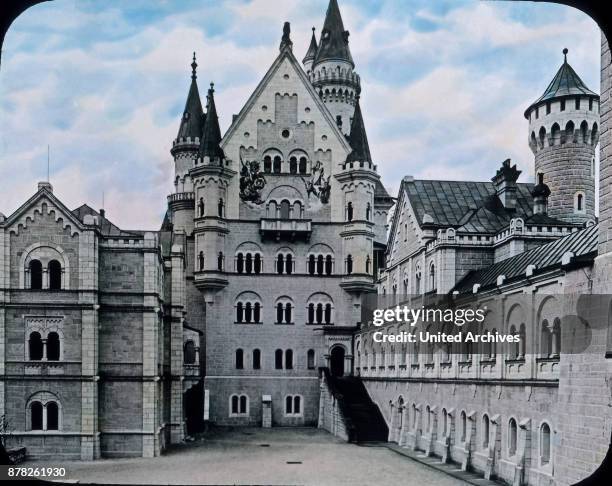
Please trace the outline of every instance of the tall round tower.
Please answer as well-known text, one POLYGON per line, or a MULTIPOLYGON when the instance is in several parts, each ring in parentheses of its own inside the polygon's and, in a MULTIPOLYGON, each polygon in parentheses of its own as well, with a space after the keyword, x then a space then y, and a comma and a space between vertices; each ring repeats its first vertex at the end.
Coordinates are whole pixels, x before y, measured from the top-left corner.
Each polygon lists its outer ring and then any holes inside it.
POLYGON ((177 136, 173 143, 171 151, 175 163, 174 193, 168 196, 168 203, 169 211, 174 230, 181 230, 188 234, 192 233, 193 229, 194 199, 194 189, 191 177, 189 173, 198 155, 205 117, 202 107, 196 79, 197 64, 194 51, 192 66, 191 84, 177 136))
POLYGON ((319 95, 335 118, 343 133, 349 135, 356 99, 360 92, 360 79, 358 74, 354 72, 354 64, 349 47, 349 32, 345 30, 338 5, 337 0, 330 0, 321 34, 319 46, 313 45, 312 41, 304 61, 304 65, 312 83, 319 95), (316 52, 312 53, 313 47, 316 52))
POLYGON ((564 62, 542 96, 529 106, 524 115, 529 121, 529 144, 535 156, 535 177, 537 181, 544 180, 551 192, 548 201, 547 215, 574 223, 582 223, 595 219, 595 151, 599 138, 599 96, 586 86, 567 61, 568 49, 563 49, 564 62))

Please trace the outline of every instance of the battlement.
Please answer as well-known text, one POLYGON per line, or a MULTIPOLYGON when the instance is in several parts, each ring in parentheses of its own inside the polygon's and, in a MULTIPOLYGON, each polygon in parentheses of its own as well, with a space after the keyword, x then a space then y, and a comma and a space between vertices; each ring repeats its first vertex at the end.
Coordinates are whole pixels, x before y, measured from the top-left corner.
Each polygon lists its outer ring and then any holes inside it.
POLYGON ((233 164, 230 159, 211 158, 207 156, 203 157, 199 157, 194 160, 194 167, 210 166, 211 167, 226 167, 231 168, 233 164))
POLYGON ((143 238, 117 237, 107 237, 102 240, 100 245, 102 248, 117 249, 157 249, 159 246, 159 238, 157 233, 150 232, 146 232, 143 238))
POLYGON ((368 170, 375 172, 377 171, 377 165, 371 162, 365 161, 361 161, 357 162, 345 162, 342 166, 342 170, 345 171, 361 169, 368 170))
POLYGON ((343 69, 342 68, 339 72, 334 70, 327 71, 323 70, 316 70, 309 73, 309 78, 312 84, 316 87, 323 85, 335 84, 352 86, 360 89, 360 77, 357 73, 343 69))

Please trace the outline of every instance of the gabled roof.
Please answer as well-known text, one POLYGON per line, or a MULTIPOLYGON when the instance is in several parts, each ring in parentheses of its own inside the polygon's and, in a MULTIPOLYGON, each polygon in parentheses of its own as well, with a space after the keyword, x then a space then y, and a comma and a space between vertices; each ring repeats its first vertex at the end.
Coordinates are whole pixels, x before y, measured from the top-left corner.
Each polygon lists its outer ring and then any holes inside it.
POLYGON ((303 63, 306 63, 308 61, 314 60, 318 49, 315 33, 315 27, 312 27, 312 34, 310 44, 306 54, 303 60, 303 63))
POLYGON ((352 149, 351 153, 347 157, 347 162, 359 161, 372 162, 367 136, 359 101, 359 96, 357 96, 357 100, 354 111, 349 138, 349 143, 352 149))
POLYGON ((324 61, 335 60, 342 60, 350 63, 354 68, 354 63, 350 51, 348 43, 349 32, 345 31, 337 0, 330 0, 316 56, 314 63, 317 64, 324 61))
POLYGON ((323 117, 327 120, 329 128, 335 135, 340 143, 345 149, 348 154, 352 150, 345 136, 338 127, 334 118, 325 104, 315 90, 303 69, 295 57, 291 49, 282 49, 237 116, 235 116, 230 126, 224 135, 221 144, 222 149, 250 111, 256 100, 257 100, 281 65, 284 59, 287 59, 294 68, 296 73, 301 80, 305 88, 310 95, 314 103, 322 113, 323 117))
POLYGON ((220 146, 221 138, 222 140, 214 97, 214 86, 212 82, 208 91, 207 102, 207 111, 200 145, 199 154, 202 157, 207 156, 211 158, 223 157, 223 151, 220 146))
POLYGON ((197 78, 196 71, 197 65, 194 54, 192 65, 192 70, 191 83, 177 137, 179 139, 188 137, 193 138, 201 138, 203 129, 205 116, 202 107, 196 80, 197 78))
POLYGON ((470 272, 461 280, 457 283, 453 290, 462 293, 472 293, 474 284, 480 284, 480 290, 497 286, 497 277, 504 274, 506 283, 524 278, 528 266, 535 265, 535 274, 560 267, 563 255, 569 252, 573 253, 575 259, 587 262, 596 257, 598 240, 598 225, 586 228, 551 242, 509 258, 483 269, 470 272))
POLYGON ((80 222, 83 222, 86 215, 97 217, 99 226, 98 229, 103 236, 116 236, 137 237, 142 236, 143 232, 141 231, 126 231, 122 230, 115 225, 104 216, 103 216, 88 205, 84 204, 72 211, 72 214, 78 218, 80 222))
POLYGON ((545 101, 570 96, 574 96, 578 95, 591 96, 599 98, 599 95, 588 88, 567 61, 567 55, 568 49, 563 50, 565 58, 563 63, 542 96, 532 103, 525 112, 525 117, 529 118, 529 112, 537 105, 545 101))
POLYGON ((496 193, 495 185, 491 182, 430 180, 412 180, 403 182, 402 186, 406 192, 417 219, 419 225, 428 224, 435 226, 460 228, 468 232, 490 233, 495 232, 507 225, 511 219, 519 217, 526 219, 533 215, 533 199, 531 195, 533 184, 529 183, 517 183, 517 198, 515 210, 509 210, 504 207, 496 193))
MULTIPOLYGON (((6 219, 2 224, 7 227, 12 225, 16 221, 41 199, 46 198, 54 204, 61 212, 74 226, 80 230, 84 229, 82 222, 53 194, 52 189, 48 189, 40 184, 37 192, 31 197, 6 219)), ((43 183, 45 184, 50 187, 50 183, 43 183)))

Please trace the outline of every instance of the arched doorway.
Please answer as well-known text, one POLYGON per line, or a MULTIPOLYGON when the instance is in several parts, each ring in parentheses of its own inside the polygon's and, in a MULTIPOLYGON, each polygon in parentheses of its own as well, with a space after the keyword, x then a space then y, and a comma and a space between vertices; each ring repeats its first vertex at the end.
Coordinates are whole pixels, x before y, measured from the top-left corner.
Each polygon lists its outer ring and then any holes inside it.
POLYGON ((330 361, 330 369, 332 376, 342 377, 344 374, 345 349, 341 346, 336 346, 331 350, 330 361))

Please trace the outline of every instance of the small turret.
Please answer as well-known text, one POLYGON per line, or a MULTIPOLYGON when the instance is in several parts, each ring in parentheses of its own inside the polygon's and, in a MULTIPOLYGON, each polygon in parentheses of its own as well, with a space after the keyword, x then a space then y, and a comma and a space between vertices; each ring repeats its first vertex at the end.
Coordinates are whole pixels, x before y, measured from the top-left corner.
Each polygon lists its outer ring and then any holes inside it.
POLYGON ((367 136, 359 101, 359 96, 357 96, 349 137, 349 143, 353 151, 347 156, 347 162, 372 162, 367 136))
POLYGON ((315 57, 316 57, 318 47, 315 34, 315 27, 312 27, 312 34, 310 44, 306 54, 303 60, 303 67, 307 74, 311 72, 315 57))
POLYGON ((354 64, 348 44, 349 33, 345 30, 338 5, 337 0, 330 0, 319 43, 312 42, 304 62, 304 66, 315 89, 336 120, 340 118, 343 133, 348 134, 353 116, 355 101, 360 92, 360 78, 354 71, 354 64), (314 53, 313 61, 310 61, 311 49, 314 53))
POLYGON ((567 61, 568 49, 563 49, 564 61, 542 96, 529 106, 525 112, 525 116, 529 121, 529 144, 535 156, 535 176, 537 181, 543 173, 550 190, 547 207, 547 215, 573 223, 582 223, 595 219, 595 149, 599 140, 599 96, 588 88, 567 61))
POLYGON ((214 83, 211 83, 207 98, 207 110, 206 119, 204 124, 201 142, 199 149, 199 154, 200 158, 208 157, 211 161, 216 160, 220 161, 224 156, 223 151, 219 145, 222 139, 214 97, 214 83))

